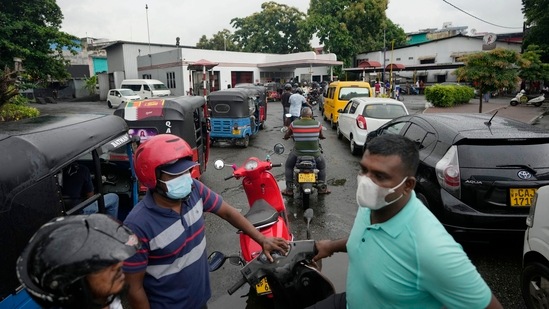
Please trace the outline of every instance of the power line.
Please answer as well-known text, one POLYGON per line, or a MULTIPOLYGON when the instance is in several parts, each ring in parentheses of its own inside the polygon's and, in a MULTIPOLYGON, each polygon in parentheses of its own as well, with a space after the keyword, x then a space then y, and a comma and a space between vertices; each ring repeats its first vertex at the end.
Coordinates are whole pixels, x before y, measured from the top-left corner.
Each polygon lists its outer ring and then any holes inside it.
POLYGON ((443 0, 443 2, 444 2, 455 8, 460 11, 476 19, 488 24, 498 27, 510 29, 522 29, 522 27, 511 27, 498 25, 487 21, 469 13, 462 9, 447 1, 448 0, 443 0))

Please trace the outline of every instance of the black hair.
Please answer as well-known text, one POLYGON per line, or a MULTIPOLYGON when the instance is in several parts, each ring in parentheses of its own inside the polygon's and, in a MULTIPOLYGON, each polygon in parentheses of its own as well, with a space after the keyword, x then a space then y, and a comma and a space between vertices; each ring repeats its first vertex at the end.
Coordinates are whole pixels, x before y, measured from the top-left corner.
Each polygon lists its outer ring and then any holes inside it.
POLYGON ((372 155, 390 156, 395 155, 399 156, 402 162, 403 168, 403 172, 409 176, 415 176, 419 163, 419 154, 417 145, 409 139, 403 136, 395 134, 385 134, 373 138, 366 146, 366 150, 372 155))

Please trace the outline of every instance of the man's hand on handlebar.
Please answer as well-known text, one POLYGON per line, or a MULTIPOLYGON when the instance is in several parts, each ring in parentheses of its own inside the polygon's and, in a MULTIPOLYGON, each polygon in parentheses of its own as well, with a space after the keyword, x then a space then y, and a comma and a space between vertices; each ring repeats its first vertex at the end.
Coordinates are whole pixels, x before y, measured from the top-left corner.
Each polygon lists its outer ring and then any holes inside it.
POLYGON ((261 244, 264 253, 270 262, 273 262, 273 259, 270 253, 276 251, 280 252, 285 255, 288 251, 289 247, 289 242, 283 238, 277 237, 265 237, 262 243, 261 244))
POLYGON ((317 253, 314 257, 313 260, 315 262, 322 259, 326 257, 332 256, 334 252, 331 249, 331 241, 329 240, 320 240, 315 242, 315 246, 317 253))

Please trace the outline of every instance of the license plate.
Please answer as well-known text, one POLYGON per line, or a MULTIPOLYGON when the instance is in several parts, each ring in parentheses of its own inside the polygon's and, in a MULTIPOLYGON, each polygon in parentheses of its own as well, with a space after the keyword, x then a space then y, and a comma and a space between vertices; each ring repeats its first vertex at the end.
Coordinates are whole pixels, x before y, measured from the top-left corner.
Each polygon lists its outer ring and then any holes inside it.
POLYGON ((263 295, 272 293, 266 277, 264 277, 256 286, 256 291, 258 295, 263 295))
POLYGON ((242 132, 238 129, 235 130, 234 128, 232 131, 233 136, 234 135, 240 135, 241 133, 242 132))
POLYGON ((536 189, 530 188, 510 188, 510 205, 513 207, 527 207, 531 206, 536 192, 536 189))
POLYGON ((316 174, 312 173, 299 173, 298 176, 298 182, 301 183, 311 182, 312 183, 316 182, 316 174))

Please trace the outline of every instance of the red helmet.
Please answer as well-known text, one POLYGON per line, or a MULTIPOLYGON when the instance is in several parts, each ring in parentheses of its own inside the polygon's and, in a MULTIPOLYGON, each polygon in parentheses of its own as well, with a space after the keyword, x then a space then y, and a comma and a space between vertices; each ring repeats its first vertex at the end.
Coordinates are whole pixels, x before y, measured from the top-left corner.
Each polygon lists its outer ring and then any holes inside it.
POLYGON ((193 151, 189 144, 181 138, 172 134, 159 134, 142 143, 137 149, 134 156, 134 165, 137 178, 144 186, 150 189, 155 189, 157 182, 157 178, 156 169, 161 166, 174 162, 182 158, 188 158, 192 160, 193 151))

